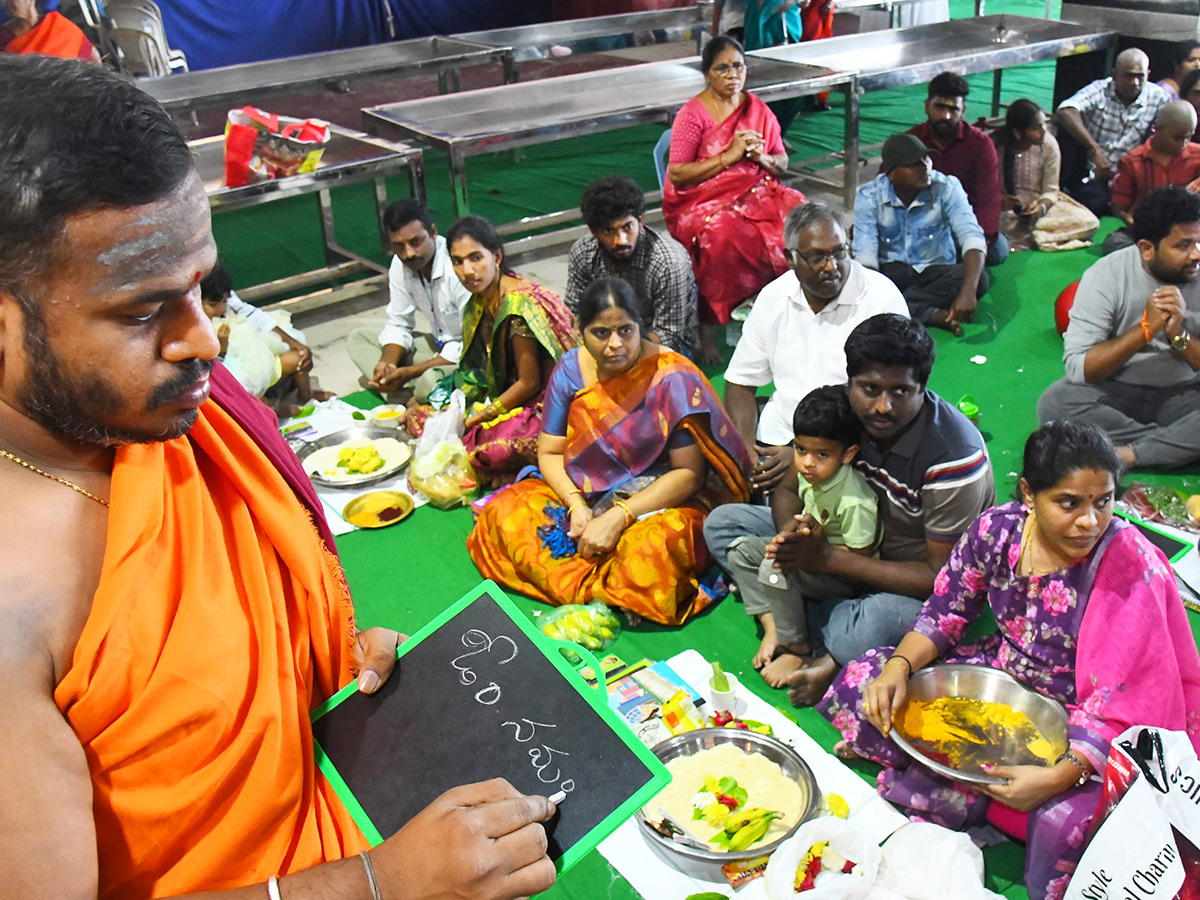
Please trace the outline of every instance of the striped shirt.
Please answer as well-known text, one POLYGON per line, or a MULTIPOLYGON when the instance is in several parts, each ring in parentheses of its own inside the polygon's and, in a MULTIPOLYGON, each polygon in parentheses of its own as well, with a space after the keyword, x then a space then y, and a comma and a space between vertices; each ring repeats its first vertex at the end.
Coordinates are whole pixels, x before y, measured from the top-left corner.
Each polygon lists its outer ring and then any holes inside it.
POLYGON ((915 420, 888 451, 881 450, 864 432, 858 455, 853 464, 879 496, 879 517, 883 527, 882 559, 911 561, 927 559, 926 540, 955 543, 981 512, 994 504, 995 488, 991 465, 981 434, 963 414, 932 391, 926 390, 923 405, 915 420))
POLYGON ((1059 109, 1072 108, 1078 110, 1085 128, 1102 149, 1114 166, 1127 153, 1139 145, 1149 137, 1157 114, 1169 100, 1166 91, 1154 84, 1145 84, 1139 96, 1131 103, 1125 104, 1117 97, 1112 77, 1091 82, 1059 105, 1059 109))

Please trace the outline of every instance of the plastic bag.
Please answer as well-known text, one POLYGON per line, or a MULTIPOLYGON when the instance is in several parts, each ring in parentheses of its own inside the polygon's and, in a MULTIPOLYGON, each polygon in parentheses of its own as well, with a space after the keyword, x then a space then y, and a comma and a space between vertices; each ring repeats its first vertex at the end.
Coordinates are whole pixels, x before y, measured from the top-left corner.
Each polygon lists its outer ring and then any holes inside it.
POLYGON ((272 114, 250 106, 228 112, 225 138, 225 184, 229 187, 237 187, 257 182, 315 170, 330 139, 329 123, 315 119, 304 120, 272 114))
POLYGON ((1186 733, 1133 725, 1111 743, 1097 819, 1103 821, 1089 843, 1065 892, 1065 900, 1088 900, 1093 897, 1178 897, 1189 900, 1200 896, 1200 766, 1195 749, 1186 733))
POLYGON ((869 896, 876 881, 880 862, 880 848, 870 837, 850 822, 833 816, 825 816, 807 821, 772 854, 765 873, 766 888, 770 900, 861 900, 869 896), (799 893, 795 890, 797 869, 814 844, 828 841, 827 847, 856 865, 850 873, 826 870, 817 875, 812 889, 799 893))
POLYGON ((575 642, 595 652, 608 648, 619 636, 621 628, 618 616, 603 603, 598 600, 585 605, 569 604, 557 608, 541 617, 539 624, 542 632, 548 637, 575 642))
POLYGON ((985 900, 1001 897, 983 886, 984 864, 982 852, 967 835, 930 822, 912 822, 899 828, 883 845, 877 887, 888 888, 908 900, 985 900))
POLYGON ((468 460, 468 455, 462 440, 465 404, 465 397, 461 391, 454 391, 446 408, 426 421, 409 469, 409 483, 412 488, 421 492, 438 509, 450 509, 468 502, 477 485, 476 476, 468 460))

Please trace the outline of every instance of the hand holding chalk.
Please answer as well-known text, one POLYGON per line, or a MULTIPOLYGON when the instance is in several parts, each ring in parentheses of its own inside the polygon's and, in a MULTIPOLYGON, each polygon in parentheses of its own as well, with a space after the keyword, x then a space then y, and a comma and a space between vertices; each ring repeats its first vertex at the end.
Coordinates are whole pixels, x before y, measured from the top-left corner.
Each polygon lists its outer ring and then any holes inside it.
POLYGON ((510 900, 542 892, 555 882, 555 868, 547 853, 547 838, 542 822, 550 818, 552 807, 541 797, 523 795, 504 779, 465 785, 446 791, 371 854, 383 896, 419 900, 457 896, 494 900, 510 900))

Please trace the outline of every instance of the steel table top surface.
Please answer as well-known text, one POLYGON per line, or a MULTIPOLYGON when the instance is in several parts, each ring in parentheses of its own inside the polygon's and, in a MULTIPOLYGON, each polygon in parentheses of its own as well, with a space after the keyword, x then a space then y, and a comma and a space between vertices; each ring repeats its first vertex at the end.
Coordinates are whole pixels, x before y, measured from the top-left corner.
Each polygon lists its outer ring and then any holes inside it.
POLYGON ((232 188, 224 186, 224 135, 196 139, 189 142, 202 181, 214 212, 232 210, 322 190, 342 184, 349 184, 394 174, 422 159, 421 149, 381 139, 331 125, 331 136, 319 165, 314 171, 232 188))
POLYGON ((157 78, 139 79, 139 86, 169 110, 209 108, 223 104, 235 105, 292 93, 334 82, 483 64, 500 60, 512 48, 447 37, 426 37, 363 47, 310 54, 230 66, 157 78))
POLYGON ((1002 14, 848 36, 754 51, 747 56, 815 65, 857 73, 860 90, 871 91, 926 82, 943 70, 952 69, 960 74, 970 74, 1105 48, 1115 42, 1115 32, 1074 23, 1002 14))
MULTIPOLYGON (((705 88, 698 56, 684 59, 644 64, 495 87, 368 108, 363 111, 367 129, 389 136, 401 135, 441 148, 471 154, 546 141, 573 134, 594 133, 640 122, 664 119, 705 88)), ((822 66, 748 57, 747 89, 766 100, 823 92, 852 80, 852 75, 822 66)))

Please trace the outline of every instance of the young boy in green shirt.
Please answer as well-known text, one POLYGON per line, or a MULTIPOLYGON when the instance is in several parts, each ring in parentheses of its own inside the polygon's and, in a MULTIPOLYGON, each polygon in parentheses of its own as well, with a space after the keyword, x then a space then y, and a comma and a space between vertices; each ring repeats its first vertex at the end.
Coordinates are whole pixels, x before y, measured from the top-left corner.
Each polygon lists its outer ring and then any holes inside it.
MULTIPOLYGON (((794 467, 797 472, 803 517, 810 517, 821 525, 829 542, 869 556, 880 543, 876 496, 863 477, 849 465, 857 453, 861 426, 850 408, 844 385, 830 385, 813 390, 799 403, 793 416, 794 440, 794 467)), ((772 687, 785 687, 789 676, 810 652, 805 607, 805 599, 830 599, 854 596, 859 589, 845 580, 824 574, 781 570, 773 558, 778 535, 773 538, 745 537, 731 548, 729 558, 747 613, 758 617, 765 633, 752 663, 772 687)))

